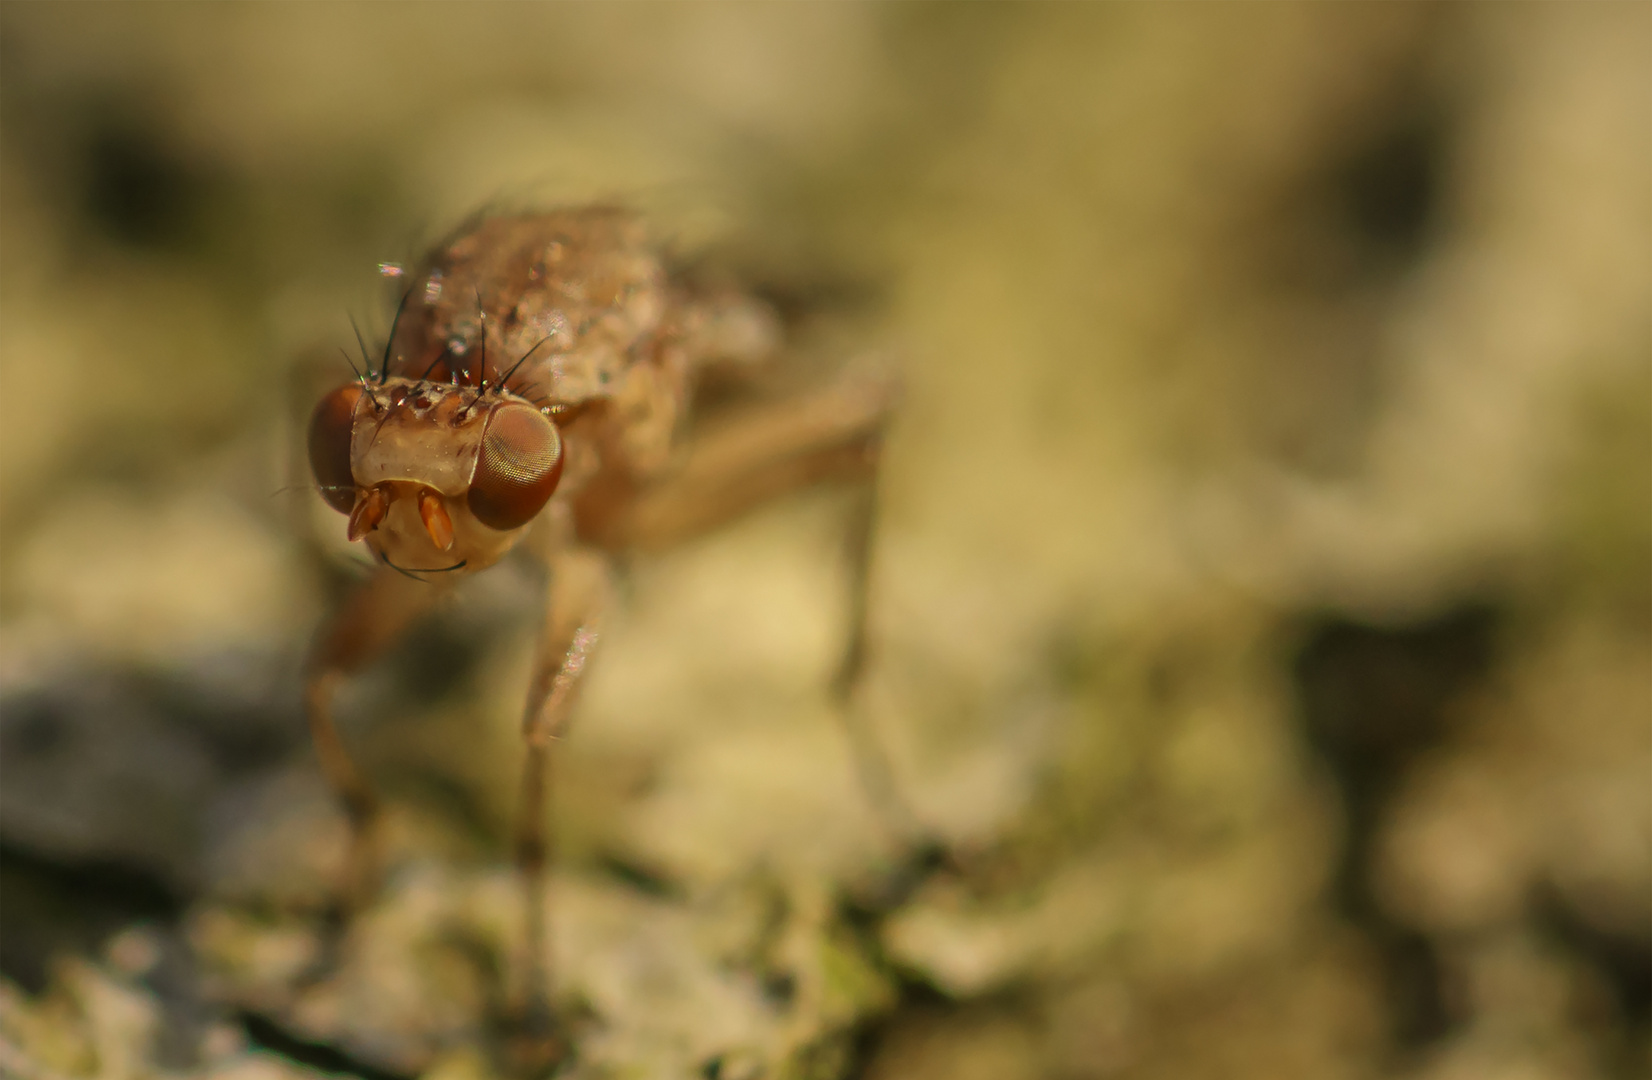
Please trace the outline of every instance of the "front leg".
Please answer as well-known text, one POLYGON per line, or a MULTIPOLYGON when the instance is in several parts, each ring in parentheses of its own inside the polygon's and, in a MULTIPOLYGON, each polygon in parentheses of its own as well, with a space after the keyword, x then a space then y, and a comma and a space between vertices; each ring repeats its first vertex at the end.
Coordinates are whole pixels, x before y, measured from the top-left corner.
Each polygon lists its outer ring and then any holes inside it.
POLYGON ((556 1032, 550 1007, 551 965, 548 918, 547 869, 551 847, 547 825, 551 747, 566 730, 581 680, 599 638, 598 619, 609 598, 610 572, 606 557, 587 549, 567 548, 550 555, 545 619, 523 718, 524 764, 514 851, 522 882, 524 917, 522 983, 512 1003, 520 1038, 513 1050, 519 1070, 533 1073, 554 1064, 566 1053, 566 1045, 556 1032))
POLYGON ((311 734, 324 775, 346 813, 350 828, 349 846, 335 903, 340 926, 369 902, 377 887, 380 865, 380 803, 372 787, 347 750, 332 716, 332 701, 341 684, 383 653, 417 617, 427 611, 444 591, 445 585, 405 577, 382 568, 366 583, 357 587, 318 632, 306 665, 304 700, 311 734))

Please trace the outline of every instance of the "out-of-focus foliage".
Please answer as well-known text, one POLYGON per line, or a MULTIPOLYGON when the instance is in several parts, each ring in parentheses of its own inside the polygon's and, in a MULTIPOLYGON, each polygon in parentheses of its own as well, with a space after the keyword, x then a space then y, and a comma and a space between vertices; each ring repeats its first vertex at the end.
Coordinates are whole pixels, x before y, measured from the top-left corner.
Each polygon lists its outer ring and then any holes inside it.
POLYGON ((688 548, 635 564, 556 775, 559 861, 554 891, 558 1000, 581 1038, 577 1075, 949 1077, 1646 1077, 1652 969, 1652 12, 1643 4, 1508 5, 7 5, 0 14, 0 1072, 32 1077, 493 1076, 501 996, 517 961, 507 849, 533 591, 521 567, 490 570, 349 695, 348 735, 393 803, 393 875, 330 979, 306 980, 343 831, 304 743, 295 670, 309 632, 353 573, 339 518, 309 494, 291 434, 317 392, 345 375, 352 311, 374 337, 388 320, 375 264, 408 258, 475 208, 613 198, 645 208, 674 252, 753 282, 786 316, 802 356, 895 355, 908 387, 882 479, 867 714, 889 746, 905 797, 950 855, 905 893, 911 855, 879 828, 826 695, 845 616, 839 494, 799 497, 688 548))

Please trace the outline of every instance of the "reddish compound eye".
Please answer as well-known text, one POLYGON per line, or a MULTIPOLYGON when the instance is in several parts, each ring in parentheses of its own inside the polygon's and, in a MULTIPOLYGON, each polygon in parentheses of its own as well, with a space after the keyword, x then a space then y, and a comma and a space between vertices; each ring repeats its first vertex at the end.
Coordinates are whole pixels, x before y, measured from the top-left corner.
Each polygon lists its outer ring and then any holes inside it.
POLYGON ((495 407, 488 421, 474 475, 467 496, 468 507, 479 522, 501 532, 523 526, 541 510, 554 491, 561 474, 563 461, 560 437, 554 424, 537 410, 527 405, 508 403, 495 407))
POLYGON ((308 450, 311 467, 321 495, 334 509, 349 514, 356 503, 356 486, 351 469, 351 443, 355 414, 363 392, 360 386, 352 384, 340 388, 327 395, 317 406, 312 416, 308 434, 308 450))

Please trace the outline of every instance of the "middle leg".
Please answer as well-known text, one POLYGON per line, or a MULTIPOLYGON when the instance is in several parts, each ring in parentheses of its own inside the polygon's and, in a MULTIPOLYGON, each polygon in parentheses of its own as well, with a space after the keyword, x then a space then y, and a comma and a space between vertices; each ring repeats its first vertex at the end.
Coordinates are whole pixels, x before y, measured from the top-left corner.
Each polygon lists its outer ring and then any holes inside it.
POLYGON ((566 1051, 556 1032, 550 1001, 552 972, 547 872, 553 843, 548 825, 550 772, 553 746, 567 728, 578 689, 600 635, 598 621, 608 599, 611 577, 605 556, 585 548, 566 548, 550 556, 545 618, 523 717, 524 761, 515 834, 515 858, 522 883, 523 923, 520 985, 513 991, 511 1009, 522 1037, 516 1053, 531 1060, 518 1063, 530 1070, 552 1064, 566 1051))

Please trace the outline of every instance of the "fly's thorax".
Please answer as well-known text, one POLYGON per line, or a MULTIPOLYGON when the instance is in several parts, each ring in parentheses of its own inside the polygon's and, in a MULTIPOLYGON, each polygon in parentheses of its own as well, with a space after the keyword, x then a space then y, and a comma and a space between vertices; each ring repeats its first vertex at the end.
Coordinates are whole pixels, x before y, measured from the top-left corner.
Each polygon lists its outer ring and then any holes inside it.
POLYGON ((643 225, 634 215, 609 208, 495 216, 483 220, 426 259, 411 275, 386 354, 387 371, 406 377, 427 373, 468 385, 520 366, 513 384, 538 400, 572 404, 609 396, 637 356, 636 345, 661 329, 674 305, 667 272, 643 225))

